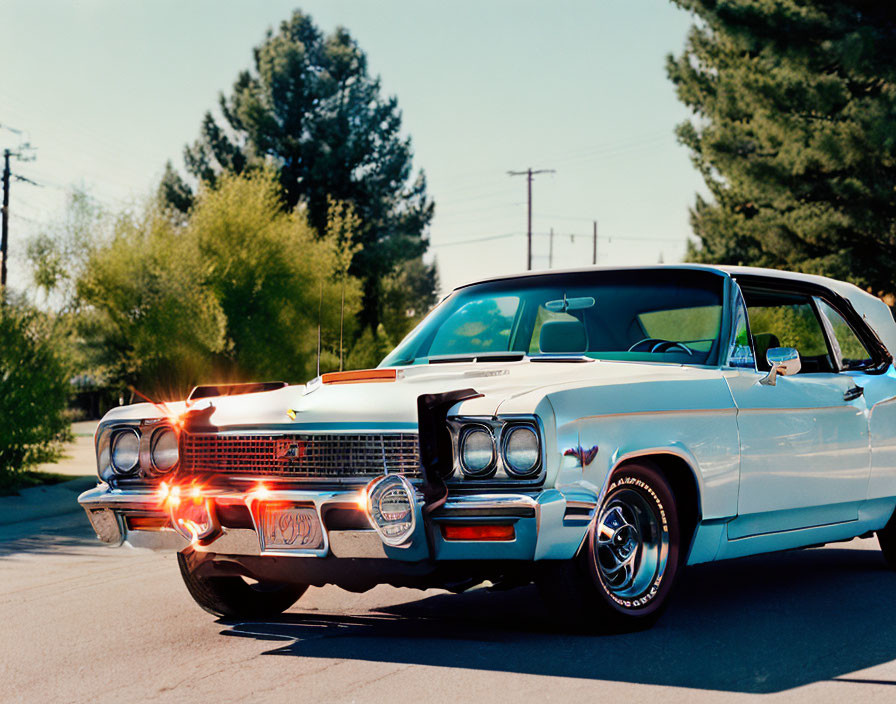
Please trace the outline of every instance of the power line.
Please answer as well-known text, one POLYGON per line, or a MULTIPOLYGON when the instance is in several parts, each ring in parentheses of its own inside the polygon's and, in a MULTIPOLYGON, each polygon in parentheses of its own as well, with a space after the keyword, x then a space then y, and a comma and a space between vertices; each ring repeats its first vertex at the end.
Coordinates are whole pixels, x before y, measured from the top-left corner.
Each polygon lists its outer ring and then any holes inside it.
MULTIPOLYGON (((668 128, 644 133, 626 141, 613 141, 587 145, 573 151, 542 155, 537 161, 548 161, 555 163, 613 157, 631 151, 639 150, 666 142, 674 144, 674 132, 668 128)), ((482 167, 471 170, 453 174, 453 178, 465 181, 463 185, 440 191, 442 195, 459 193, 479 189, 478 185, 466 183, 469 177, 489 174, 494 172, 491 167, 482 167)))
POLYGON ((594 217, 585 217, 567 216, 555 214, 549 214, 538 212, 535 215, 540 218, 548 218, 554 220, 560 220, 580 222, 592 222, 594 217))
MULTIPOLYGON (((481 200, 486 200, 490 198, 501 197, 510 197, 514 189, 508 186, 501 189, 492 191, 484 192, 468 197, 455 198, 441 201, 436 200, 436 206, 443 205, 441 206, 460 204, 464 204, 481 200)), ((481 189, 481 186, 471 186, 469 190, 477 191, 481 189)))
MULTIPOLYGON (((650 241, 651 242, 663 242, 672 243, 681 241, 681 237, 651 237, 623 235, 614 235, 610 236, 602 236, 601 239, 606 242, 650 241)), ((593 233, 561 233, 555 232, 555 236, 566 237, 573 239, 580 239, 578 238, 593 240, 593 233)), ((551 232, 533 232, 533 236, 549 236, 551 232)))
POLYGON ((470 244, 475 243, 495 240, 518 236, 525 233, 517 232, 512 232, 503 234, 479 237, 458 241, 443 243, 430 243, 429 247, 445 247, 470 244))
MULTIPOLYGON (((441 243, 430 242, 430 247, 437 248, 464 245, 496 240, 527 234, 519 231, 493 235, 488 235, 461 240, 441 243)), ((601 238, 608 243, 621 243, 638 241, 661 242, 672 244, 681 241, 682 238, 629 236, 612 236, 601 238)), ((566 233, 549 231, 547 232, 532 232, 532 237, 567 237, 571 240, 588 239, 594 243, 595 237, 595 232, 589 233, 566 233)), ((593 259, 595 258, 593 251, 593 259)))
POLYGON ((27 217, 15 212, 10 213, 10 217, 30 224, 39 226, 43 224, 37 220, 27 217))
POLYGON ((43 185, 32 180, 19 174, 12 173, 12 177, 16 180, 20 182, 26 183, 38 187, 43 187, 43 185))
POLYGON ((457 224, 457 220, 469 221, 479 219, 485 214, 495 213, 499 211, 504 211, 512 208, 516 208, 524 203, 521 201, 514 202, 498 203, 468 210, 453 210, 446 215, 442 215, 438 216, 438 222, 441 224, 449 222, 453 225, 457 224))

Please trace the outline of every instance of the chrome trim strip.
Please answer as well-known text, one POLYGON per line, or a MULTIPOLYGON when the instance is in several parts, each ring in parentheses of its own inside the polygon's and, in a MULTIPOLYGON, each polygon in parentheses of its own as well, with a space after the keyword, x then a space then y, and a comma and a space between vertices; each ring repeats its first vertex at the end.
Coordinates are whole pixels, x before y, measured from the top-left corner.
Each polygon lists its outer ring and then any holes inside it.
POLYGON ((567 499, 567 509, 574 509, 593 510, 597 505, 596 501, 579 500, 575 500, 567 499))
POLYGON ((505 495, 482 494, 450 497, 441 508, 456 511, 466 511, 473 513, 478 510, 517 508, 523 508, 535 510, 537 502, 533 497, 526 495, 515 495, 511 494, 505 495))
MULTIPOLYGON (((659 415, 678 414, 686 415, 701 414, 732 414, 736 413, 738 409, 733 405, 717 408, 689 409, 663 409, 639 411, 627 411, 599 414, 587 416, 577 419, 579 422, 587 420, 618 417, 659 415)), ((749 372, 751 370, 733 370, 736 371, 745 371, 749 372)))
MULTIPOLYGON (((119 508, 131 507, 138 508, 157 508, 158 504, 155 492, 148 491, 112 489, 105 485, 100 485, 81 494, 78 500, 82 507, 91 509, 104 507, 119 508)), ((445 508, 468 510, 499 508, 535 508, 538 504, 536 498, 526 494, 471 494, 450 496, 444 505, 445 508)), ((318 491, 278 490, 267 491, 266 500, 295 501, 303 501, 322 505, 326 503, 355 503, 360 495, 358 491, 318 491)), ((209 489, 203 493, 212 498, 222 498, 242 502, 255 492, 245 492, 222 489, 209 489)), ((253 500, 257 500, 257 495, 253 495, 253 500)))
POLYGON ((326 434, 335 431, 352 434, 392 432, 396 433, 417 432, 418 428, 417 422, 303 422, 297 421, 289 423, 277 423, 253 424, 222 426, 216 430, 214 434, 274 434, 278 432, 313 433, 321 433, 326 434))
MULTIPOLYGON (((216 554, 253 555, 287 557, 323 557, 331 554, 336 557, 390 557, 377 533, 372 530, 327 531, 322 521, 323 507, 333 504, 356 504, 361 497, 361 492, 333 490, 317 491, 266 490, 262 493, 210 488, 205 494, 217 501, 244 504, 249 508, 253 523, 253 529, 225 528, 221 536, 206 546, 195 546, 197 550, 216 554), (258 534, 258 502, 263 501, 303 502, 313 504, 322 523, 324 543, 321 549, 295 551, 263 550, 258 534)), ((445 519, 488 518, 491 512, 519 512, 518 519, 533 520, 539 525, 542 507, 538 501, 546 492, 535 494, 502 494, 486 493, 451 496, 439 510, 452 514, 445 519)), ((111 508, 120 516, 123 511, 134 510, 164 513, 155 492, 144 490, 120 490, 102 484, 83 493, 78 501, 86 511, 102 508, 111 508)), ((159 550, 182 550, 188 546, 188 541, 171 529, 154 530, 128 530, 124 539, 133 546, 159 550)), ((591 500, 577 493, 571 504, 577 506, 590 504, 591 500)), ((563 496, 554 489, 547 492, 563 502, 563 496)), ((432 517, 437 523, 441 517, 437 514, 432 517)))
MULTIPOLYGON (((730 543, 735 543, 739 541, 754 538, 792 533, 798 533, 802 531, 820 528, 826 528, 857 523, 859 519, 852 519, 810 526, 806 526, 751 534, 732 538, 727 537, 727 531, 725 538, 730 543)), ((726 522, 730 525, 730 520, 726 522)))

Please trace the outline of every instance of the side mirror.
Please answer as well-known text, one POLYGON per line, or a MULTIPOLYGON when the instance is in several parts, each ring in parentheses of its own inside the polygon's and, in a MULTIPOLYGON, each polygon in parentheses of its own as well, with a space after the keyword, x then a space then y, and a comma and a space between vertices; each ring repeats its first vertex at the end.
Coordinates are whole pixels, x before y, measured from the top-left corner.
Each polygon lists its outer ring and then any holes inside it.
POLYGON ((768 375, 761 380, 759 384, 774 386, 776 382, 777 375, 787 376, 797 374, 801 368, 801 363, 799 354, 796 349, 787 347, 777 347, 768 349, 766 359, 770 367, 768 375))

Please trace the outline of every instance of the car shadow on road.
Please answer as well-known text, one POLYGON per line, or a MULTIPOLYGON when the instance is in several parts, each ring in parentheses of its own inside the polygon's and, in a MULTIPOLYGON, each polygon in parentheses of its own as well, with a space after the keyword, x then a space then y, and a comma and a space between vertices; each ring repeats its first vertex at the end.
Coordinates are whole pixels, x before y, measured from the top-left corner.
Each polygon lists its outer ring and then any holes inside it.
POLYGON ((843 675, 896 659, 896 616, 891 606, 896 598, 896 576, 886 568, 878 551, 863 549, 826 548, 776 554, 688 568, 667 613, 655 628, 646 632, 609 636, 593 636, 558 632, 533 587, 504 591, 477 590, 460 595, 440 594, 358 616, 292 612, 271 623, 247 622, 227 624, 222 634, 278 642, 269 654, 479 669, 751 693, 772 693, 828 679, 842 682, 848 697, 850 683, 868 681, 843 675))
POLYGON ((6 560, 17 559, 26 554, 37 555, 68 556, 82 554, 86 550, 96 550, 100 545, 82 510, 75 513, 52 517, 45 520, 30 521, 0 526, 0 563, 6 560))

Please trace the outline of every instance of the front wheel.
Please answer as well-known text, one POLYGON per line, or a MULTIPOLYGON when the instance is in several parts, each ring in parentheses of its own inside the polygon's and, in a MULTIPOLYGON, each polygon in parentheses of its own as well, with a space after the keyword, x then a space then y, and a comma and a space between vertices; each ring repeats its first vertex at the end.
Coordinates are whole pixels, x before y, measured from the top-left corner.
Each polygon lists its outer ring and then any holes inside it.
POLYGON ((664 476, 654 465, 646 463, 626 465, 614 475, 586 536, 585 544, 577 557, 569 561, 547 563, 536 581, 549 606, 560 609, 562 619, 603 631, 637 630, 649 627, 656 622, 666 605, 679 571, 680 535, 674 496, 664 476))
POLYGON ((206 611, 221 618, 232 619, 265 619, 277 616, 294 604, 307 591, 307 586, 269 583, 260 582, 251 584, 239 576, 206 576, 198 574, 191 565, 187 556, 179 552, 177 556, 181 574, 188 591, 197 604, 206 611))

